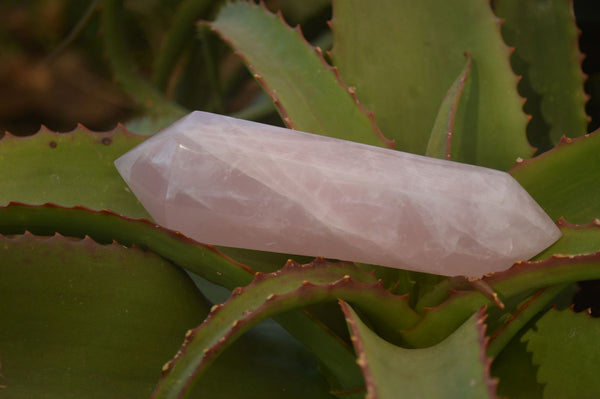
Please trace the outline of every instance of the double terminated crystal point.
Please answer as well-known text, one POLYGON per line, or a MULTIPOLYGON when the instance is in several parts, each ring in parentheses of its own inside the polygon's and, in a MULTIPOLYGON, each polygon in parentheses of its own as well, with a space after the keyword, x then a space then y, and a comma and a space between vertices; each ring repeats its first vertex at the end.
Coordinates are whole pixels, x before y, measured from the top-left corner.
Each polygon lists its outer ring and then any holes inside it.
POLYGON ((558 228, 520 185, 509 174, 490 169, 414 155, 202 112, 193 112, 118 159, 115 166, 147 210, 159 224, 181 232, 201 242, 217 245, 340 259, 446 275, 480 276, 487 273, 506 269, 516 261, 528 259, 561 237, 558 228))

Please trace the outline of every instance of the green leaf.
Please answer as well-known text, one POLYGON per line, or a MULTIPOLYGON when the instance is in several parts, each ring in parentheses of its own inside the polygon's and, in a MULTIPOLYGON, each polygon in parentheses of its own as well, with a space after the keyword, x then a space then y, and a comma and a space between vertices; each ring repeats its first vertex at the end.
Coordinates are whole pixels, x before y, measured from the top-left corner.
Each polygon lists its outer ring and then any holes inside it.
POLYGON ((222 355, 218 357, 208 370, 200 376, 189 396, 193 398, 228 399, 236 398, 287 399, 333 399, 326 380, 319 372, 319 366, 313 355, 308 352, 304 347, 286 333, 276 323, 262 323, 254 328, 234 342, 222 355))
POLYGON ((40 238, 27 234, 16 238, 0 237, 0 360, 2 367, 0 374, 0 397, 15 399, 41 397, 50 399, 87 398, 127 398, 148 397, 159 375, 162 366, 176 351, 186 330, 197 325, 207 313, 209 306, 184 272, 152 253, 115 244, 100 245, 88 238, 80 240, 58 236, 40 238))
MULTIPOLYGON (((589 254, 564 256, 558 255, 538 261, 530 261, 518 262, 506 271, 492 274, 480 279, 485 283, 489 285, 498 295, 501 300, 518 296, 544 288, 560 284, 574 283, 578 281, 600 279, 600 251, 589 254)), ((409 329, 401 332, 402 339, 409 345, 415 347, 426 347, 441 342, 454 331, 478 309, 484 305, 492 305, 492 300, 478 291, 460 289, 462 290, 452 291, 447 299, 438 306, 423 309, 423 317, 416 325, 409 329)), ((421 304, 417 304, 418 308, 422 308, 421 304)), ((441 283, 447 285, 446 281, 441 283)))
MULTIPOLYGON (((508 317, 506 321, 497 328, 493 333, 488 346, 487 353, 491 358, 495 358, 513 338, 520 331, 536 316, 546 308, 548 307, 552 300, 564 291, 571 292, 571 285, 567 284, 558 284, 558 285, 546 288, 537 292, 522 303, 520 307, 516 309, 513 308, 503 316, 508 317)), ((497 316, 497 322, 502 321, 502 316, 497 316)))
MULTIPOLYGON (((531 260, 535 261, 526 263, 533 266, 534 262, 546 259, 549 266, 554 258, 563 259, 567 263, 573 261, 577 255, 597 253, 600 249, 600 222, 595 221, 585 225, 573 225, 560 218, 558 225, 562 234, 561 238, 531 260)), ((464 278, 456 277, 439 283, 419 299, 415 307, 418 313, 436 312, 433 308, 440 305, 451 297, 451 299, 445 306, 455 302, 465 301, 460 306, 461 312, 463 312, 461 320, 482 304, 483 297, 477 295, 469 294, 468 300, 460 295, 451 293, 460 290, 464 296, 472 288, 464 278), (474 301, 468 305, 470 300, 474 301)), ((502 294, 502 299, 507 306, 506 311, 513 312, 511 304, 517 305, 525 298, 520 298, 521 294, 512 291, 511 297, 502 294)), ((551 287, 542 296, 550 300, 561 291, 560 287, 551 287)), ((437 321, 444 325, 438 331, 450 325, 456 326, 459 322, 449 322, 448 319, 441 318, 437 321)), ((548 271, 543 277, 547 278, 554 274, 559 278, 561 271, 552 272, 548 271)), ((442 312, 440 314, 444 313, 443 317, 452 318, 453 311, 442 312)), ((532 295, 524 285, 522 293, 527 296, 532 295)), ((513 319, 509 329, 519 328, 513 319)), ((490 348, 496 348, 498 343, 492 340, 490 344, 490 348)), ((421 332, 415 336, 422 338, 427 337, 426 333, 421 332)), ((510 279, 511 270, 509 270, 503 274, 510 279)), ((492 331, 496 320, 490 319, 492 331)), ((541 287, 532 285, 531 289, 536 289, 541 287)), ((547 302, 543 302, 539 306, 544 307, 547 302)), ((572 278, 567 281, 578 281, 572 278)), ((547 285, 553 285, 552 280, 547 285)), ((527 303, 531 309, 532 303, 527 303)), ((533 315, 529 315, 525 322, 533 315)), ((431 316, 426 316, 426 321, 431 316)), ((431 329, 436 330, 436 326, 431 329)), ((504 344, 500 344, 500 349, 504 344)), ((506 339, 506 335, 502 340, 506 339)))
POLYGON ((525 109, 533 109, 540 113, 545 122, 541 123, 531 120, 535 127, 545 127, 531 134, 549 136, 550 141, 556 145, 564 134, 571 137, 583 135, 587 132, 587 118, 585 112, 586 97, 583 89, 584 77, 581 68, 582 57, 578 48, 579 35, 575 23, 572 1, 556 0, 537 1, 533 0, 497 0, 495 3, 497 15, 505 20, 502 29, 503 36, 508 44, 516 48, 511 60, 516 72, 523 75, 524 79, 519 88, 528 101, 525 109))
POLYGON ((469 53, 466 53, 467 61, 463 69, 446 94, 438 111, 427 146, 425 155, 442 159, 452 160, 460 160, 460 157, 452 156, 452 144, 455 139, 454 134, 454 127, 457 113, 463 91, 471 69, 471 57, 469 53))
POLYGON ((537 377, 539 382, 544 384, 544 398, 594 398, 600 396, 600 380, 597 373, 600 368, 600 346, 598 346, 598 337, 600 337, 600 319, 590 317, 587 312, 575 313, 569 309, 561 311, 551 309, 536 323, 535 328, 530 330, 523 336, 523 340, 527 342, 527 350, 533 354, 533 363, 539 366, 537 377))
MULTIPOLYGON (((28 235, 18 240, 2 239, 3 248, 2 259, 14 264, 0 262, 0 297, 1 325, 11 327, 0 330, 0 361, 5 360, 4 380, 0 375, 0 398, 5 391, 12 398, 30 397, 67 398, 73 397, 112 398, 148 397, 159 376, 161 367, 176 351, 186 330, 197 326, 208 312, 208 306, 203 302, 197 308, 200 296, 183 273, 149 252, 126 248, 116 244, 105 246, 96 244, 88 238, 82 241, 57 236, 49 240, 28 235), (36 363, 28 361, 39 353, 46 354, 41 366, 49 368, 40 372, 36 363), (117 363, 130 358, 98 380, 97 375, 117 363), (48 333, 55 337, 65 336, 64 343, 42 336, 48 333), (32 260, 40 270, 19 266, 32 260), (110 340, 114 345, 97 349, 98 343, 110 340), (35 341, 36 345, 22 349, 27 339, 35 341), (38 327, 52 317, 58 322, 38 327), (33 373, 35 377, 31 386, 24 386, 33 373), (134 355, 133 349, 144 350, 143 356, 134 355), (79 301, 72 303, 75 296, 83 298, 85 307, 79 301), (183 326, 178 319, 192 320, 183 326), (78 356, 83 365, 70 360, 78 356), (71 348, 63 353, 60 344, 71 348), (28 299, 24 301, 23 292, 26 288, 28 299), (48 295, 61 300, 48 301, 48 295), (22 356, 27 356, 21 363, 15 362, 22 356), (146 379, 133 377, 145 373, 146 379), (16 305, 8 313, 5 307, 16 305), (13 284, 7 292, 4 285, 13 284), (103 380, 107 386, 98 389, 103 380), (20 313, 16 321, 12 313, 20 313), (17 333, 22 335, 17 339, 12 339, 17 333), (48 379, 57 381, 47 385, 48 379), (121 346, 132 345, 130 350, 121 346), (33 330, 22 333, 27 327, 33 330)), ((226 355, 217 361, 200 381, 194 394, 213 398, 248 397, 328 397, 326 383, 318 373, 316 360, 296 341, 275 326, 261 326, 228 350, 226 355), (227 384, 227 377, 236 373, 236 384, 227 384)))
MULTIPOLYGON (((37 234, 50 235, 57 231, 65 235, 82 237, 86 235, 103 242, 111 242, 116 239, 120 244, 129 245, 133 244, 150 249, 170 261, 195 273, 209 281, 231 289, 248 284, 252 280, 253 272, 246 266, 224 256, 213 247, 197 243, 179 234, 155 225, 145 220, 135 220, 126 218, 108 211, 92 211, 81 207, 65 208, 54 205, 34 206, 13 203, 6 207, 0 207, 0 233, 11 234, 19 234, 29 229, 37 234)), ((347 349, 337 336, 328 331, 321 323, 312 319, 304 312, 294 311, 277 316, 275 320, 317 355, 325 367, 343 387, 348 380, 354 381, 353 375, 355 366, 351 361, 347 349)), ((275 269, 281 263, 269 266, 275 269)), ((267 269, 263 264, 262 269, 267 269)))
MULTIPOLYGON (((406 297, 395 296, 382 288, 380 283, 374 282, 373 276, 349 264, 342 263, 336 264, 317 260, 313 264, 303 265, 290 261, 282 270, 271 274, 258 274, 253 283, 246 287, 235 290, 229 300, 222 305, 215 306, 203 324, 188 334, 182 348, 166 368, 162 379, 153 395, 154 398, 177 398, 182 396, 190 389, 195 377, 202 374, 214 359, 233 341, 257 322, 292 309, 327 300, 343 298, 353 302, 370 317, 372 322, 388 337, 393 337, 398 330, 414 323, 418 317, 408 306, 406 297)), ((355 379, 354 386, 344 386, 345 389, 356 388, 363 382, 355 379)))
POLYGON ((491 369, 491 374, 495 377, 499 379, 498 388, 498 392, 499 396, 513 399, 541 399, 542 395, 543 385, 539 384, 536 379, 537 367, 532 364, 531 354, 526 351, 525 343, 520 342, 521 334, 514 338, 494 360, 491 369))
POLYGON ((74 132, 60 134, 44 129, 30 137, 18 137, 7 134, 0 141, 0 204, 5 205, 12 201, 34 204, 41 204, 50 202, 66 206, 82 205, 94 209, 111 209, 116 212, 132 217, 150 217, 121 178, 113 164, 115 159, 143 141, 146 137, 133 135, 120 127, 110 133, 93 133, 80 125, 74 132))
POLYGON ((563 219, 558 219, 557 224, 560 229, 562 234, 561 238, 548 248, 532 259, 539 260, 558 255, 566 256, 570 255, 587 254, 593 253, 600 250, 600 220, 597 219, 588 224, 582 225, 574 225, 569 223, 563 219))
POLYGON ((468 86, 463 95, 464 105, 460 111, 465 116, 457 119, 456 130, 469 139, 464 144, 475 155, 469 162, 504 170, 509 168, 518 156, 527 157, 531 152, 525 133, 527 120, 521 108, 522 104, 516 89, 517 81, 509 62, 509 50, 502 40, 498 21, 491 11, 488 2, 476 0, 442 1, 434 0, 382 0, 375 3, 358 0, 334 0, 332 27, 334 38, 332 57, 344 81, 355 87, 358 98, 369 109, 373 111, 378 125, 385 134, 396 141, 398 149, 421 154, 425 152, 429 136, 439 107, 448 89, 464 67, 464 52, 468 51, 472 56, 472 66, 468 86))
POLYGON ((361 366, 367 386, 367 397, 383 399, 403 397, 414 398, 495 398, 496 384, 489 375, 490 362, 485 355, 486 344, 484 318, 482 310, 475 314, 447 339, 435 346, 423 349, 406 349, 395 346, 384 340, 367 327, 348 304, 340 301, 353 337, 353 342, 357 356, 357 363, 361 366))
POLYGON ((265 272, 273 272, 279 269, 291 258, 300 263, 308 263, 314 259, 313 257, 293 255, 280 253, 229 247, 218 247, 219 251, 249 267, 254 271, 265 272))
POLYGON ((282 18, 268 12, 265 8, 249 2, 234 2, 226 5, 210 25, 242 58, 259 82, 272 98, 288 127, 308 132, 346 139, 373 145, 387 145, 391 144, 381 134, 375 125, 371 114, 366 112, 358 103, 352 91, 341 82, 336 70, 330 67, 324 60, 320 49, 315 49, 307 43, 298 29, 292 29, 283 22, 282 18))
POLYGON ((146 220, 137 220, 124 217, 109 211, 95 211, 81 207, 67 208, 55 205, 34 206, 12 203, 5 207, 0 207, 0 234, 21 234, 27 231, 40 235, 52 235, 56 232, 69 237, 83 237, 88 236, 99 242, 108 243, 115 241, 122 245, 135 245, 146 248, 179 266, 197 274, 211 282, 231 289, 251 282, 253 274, 252 270, 220 253, 214 247, 196 242, 180 234, 156 225, 146 220))
POLYGON ((511 175, 518 181, 551 217, 556 220, 561 216, 572 223, 587 223, 600 216, 600 187, 598 183, 600 170, 600 135, 598 131, 576 139, 563 139, 556 148, 532 159, 518 162, 510 171, 511 175))

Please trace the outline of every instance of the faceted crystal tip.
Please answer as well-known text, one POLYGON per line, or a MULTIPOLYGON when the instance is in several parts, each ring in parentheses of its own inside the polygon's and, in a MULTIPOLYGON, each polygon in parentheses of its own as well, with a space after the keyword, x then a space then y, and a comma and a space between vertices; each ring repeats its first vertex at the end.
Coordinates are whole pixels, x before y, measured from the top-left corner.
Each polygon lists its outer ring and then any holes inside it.
POLYGON ((136 196, 159 224, 181 232, 201 242, 217 245, 347 260, 446 275, 478 276, 510 267, 514 262, 530 258, 557 240, 561 233, 554 223, 520 185, 507 173, 480 167, 420 156, 202 112, 193 112, 143 143, 116 161, 117 168, 136 196))

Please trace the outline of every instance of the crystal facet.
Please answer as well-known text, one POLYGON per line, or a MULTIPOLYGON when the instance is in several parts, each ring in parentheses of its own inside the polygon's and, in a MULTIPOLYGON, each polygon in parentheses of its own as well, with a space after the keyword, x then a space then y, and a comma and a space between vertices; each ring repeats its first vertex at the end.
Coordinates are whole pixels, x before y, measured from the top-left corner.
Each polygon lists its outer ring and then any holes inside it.
POLYGON ((475 166, 420 156, 202 112, 193 112, 118 159, 115 164, 124 179, 157 223, 209 244, 340 259, 439 274, 477 276, 506 269, 516 261, 528 259, 561 237, 558 228, 521 186, 507 173, 475 166))

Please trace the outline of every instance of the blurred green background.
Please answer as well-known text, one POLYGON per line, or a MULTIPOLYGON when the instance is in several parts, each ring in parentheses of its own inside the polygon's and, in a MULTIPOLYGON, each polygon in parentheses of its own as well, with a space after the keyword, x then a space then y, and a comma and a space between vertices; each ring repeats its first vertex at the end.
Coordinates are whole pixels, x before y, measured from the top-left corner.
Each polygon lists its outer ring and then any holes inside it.
MULTIPOLYGON (((139 115, 142 110, 115 81, 105 52, 100 16, 102 1, 60 0, 3 0, 0 4, 0 134, 6 131, 16 134, 30 134, 36 132, 42 124, 55 131, 71 131, 80 123, 93 130, 110 130, 119 122, 125 122, 139 115)), ((190 42, 177 60, 171 79, 163 91, 166 97, 190 109, 200 109, 229 114, 242 110, 261 98, 261 89, 234 55, 223 55, 212 67, 200 40, 190 42), (207 76, 209 66, 216 70, 214 84, 198 77, 207 76)), ((171 26, 174 13, 181 1, 167 0, 124 0, 123 5, 123 40, 131 51, 139 74, 151 80, 155 60, 165 35, 171 26)), ((574 0, 578 26, 581 30, 580 47, 585 56, 582 69, 588 76, 586 91, 593 96, 586 106, 591 118, 590 131, 600 126, 600 60, 600 3, 595 0, 574 0)), ((300 23, 308 40, 317 43, 326 49, 330 39, 326 22, 331 18, 331 8, 328 0, 272 0, 264 2, 272 10, 282 10, 287 22, 293 25, 300 23)), ((219 0, 209 0, 203 17, 209 20, 223 2, 219 0)), ((219 48, 210 51, 230 51, 215 36, 204 42, 219 48)), ((270 122, 277 123, 278 118, 273 108, 262 115, 270 122)))

